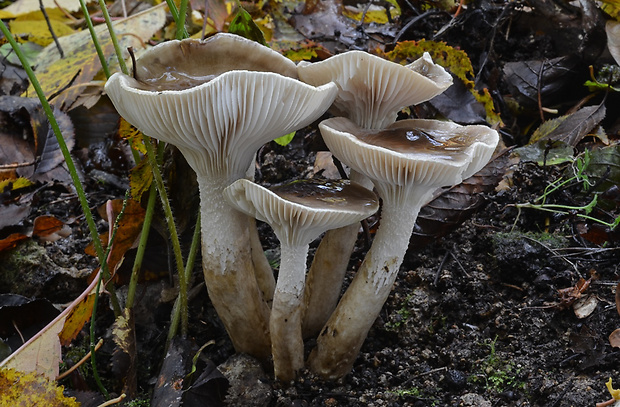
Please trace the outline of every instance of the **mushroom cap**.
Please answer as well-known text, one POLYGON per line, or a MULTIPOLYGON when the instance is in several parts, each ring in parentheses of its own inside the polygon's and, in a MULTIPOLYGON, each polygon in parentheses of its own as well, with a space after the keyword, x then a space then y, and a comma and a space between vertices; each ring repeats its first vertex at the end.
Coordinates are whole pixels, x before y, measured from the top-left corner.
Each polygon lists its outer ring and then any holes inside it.
POLYGON ((374 180, 378 189, 382 183, 399 186, 420 185, 435 187, 454 185, 478 171, 488 162, 499 140, 498 132, 488 127, 480 125, 462 126, 451 122, 418 119, 398 121, 384 130, 375 130, 363 129, 348 119, 339 117, 325 120, 319 125, 324 141, 333 154, 350 167, 374 180))
POLYGON ((224 190, 224 196, 233 207, 255 218, 271 225, 280 240, 294 245, 308 244, 326 230, 338 228, 360 221, 376 212, 379 206, 377 197, 373 192, 353 182, 346 180, 298 180, 268 189, 246 179, 239 179, 224 190))
POLYGON ((333 81, 337 84, 339 91, 332 109, 335 115, 347 117, 363 128, 384 128, 396 121, 397 113, 404 107, 421 103, 428 100, 441 93, 452 84, 452 77, 444 68, 433 63, 429 54, 425 53, 421 58, 406 66, 401 65, 362 51, 349 51, 316 63, 300 62, 297 67, 299 78, 305 82, 317 86, 333 81))
MULTIPOLYGON (((216 76, 212 79, 197 85, 191 81, 187 89, 167 90, 144 90, 144 83, 124 74, 116 73, 106 83, 105 90, 121 116, 147 135, 177 146, 197 173, 236 179, 242 177, 250 164, 254 153, 263 144, 309 124, 321 116, 330 105, 335 97, 337 90, 333 83, 315 87, 278 73, 243 70, 229 70, 216 76)), ((155 47, 137 61, 138 71, 144 74, 143 65, 154 65, 161 49, 164 56, 159 59, 161 66, 167 66, 171 54, 177 55, 181 66, 188 67, 188 61, 201 61, 210 59, 211 47, 197 46, 195 40, 182 40, 155 47)), ((238 46, 236 36, 226 35, 217 44, 226 45, 233 54, 238 46)), ((215 55, 229 56, 225 51, 216 47, 215 55)), ((274 59, 280 61, 283 57, 271 51, 274 59)), ((196 71, 191 71, 189 76, 195 75, 196 71)), ((205 76, 207 71, 201 71, 201 75, 205 76)))
POLYGON ((140 81, 146 90, 180 90, 203 83, 231 70, 242 70, 262 72, 272 72, 297 79, 297 69, 295 63, 277 52, 256 42, 237 35, 225 33, 219 33, 205 40, 191 39, 167 41, 159 44, 145 52, 136 62, 135 77, 140 81))

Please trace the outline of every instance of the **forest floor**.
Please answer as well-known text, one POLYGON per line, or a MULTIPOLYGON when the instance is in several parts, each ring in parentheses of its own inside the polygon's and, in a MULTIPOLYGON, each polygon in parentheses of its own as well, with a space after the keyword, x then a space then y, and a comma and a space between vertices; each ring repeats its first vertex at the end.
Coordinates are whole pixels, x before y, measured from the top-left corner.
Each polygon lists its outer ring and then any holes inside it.
MULTIPOLYGON (((414 237, 393 290, 371 330, 350 374, 338 382, 322 381, 305 370, 294 384, 278 383, 254 361, 236 354, 210 302, 198 266, 193 274, 190 302, 190 345, 179 345, 182 352, 212 341, 201 353, 201 366, 210 360, 227 378, 206 379, 211 406, 222 405, 217 396, 225 380, 230 385, 226 403, 231 406, 418 406, 544 406, 548 407, 591 406, 611 399, 605 384, 610 378, 620 388, 620 350, 610 345, 609 335, 620 326, 620 306, 616 289, 620 275, 620 237, 616 231, 584 217, 580 208, 593 198, 577 179, 549 196, 549 203, 571 206, 560 214, 519 206, 542 197, 548 184, 571 176, 576 160, 543 165, 513 156, 496 165, 494 181, 479 196, 475 211, 453 208, 468 213, 454 229, 438 218, 421 233, 441 235, 432 239, 414 237)), ((378 37, 405 40, 431 38, 466 51, 471 60, 477 88, 487 87, 504 124, 500 129, 505 148, 524 146, 541 120, 574 113, 585 104, 607 108, 603 118, 574 122, 575 128, 588 121, 590 128, 573 144, 575 154, 616 145, 618 138, 618 98, 615 94, 590 93, 583 83, 590 79, 590 64, 596 72, 614 62, 606 48, 605 13, 586 0, 577 5, 547 0, 503 2, 479 0, 470 3, 457 15, 436 9, 422 13, 418 3, 403 2, 400 23, 373 32, 373 24, 346 39, 331 34, 313 38, 334 52, 350 49, 373 49, 378 37), (606 133, 606 143, 590 135, 606 133)), ((71 235, 49 242, 34 238, 0 253, 0 292, 46 299, 55 304, 68 304, 87 287, 86 277, 97 265, 94 258, 83 253, 90 239, 72 188, 61 182, 46 182, 31 189, 30 212, 19 225, 2 228, 2 239, 42 215, 54 215, 70 226, 71 235)), ((140 282, 135 314, 139 396, 148 400, 160 373, 174 292, 170 287, 168 248, 162 235, 153 232, 146 257, 150 280, 140 282)), ((109 199, 123 198, 127 187, 126 144, 113 135, 91 145, 75 147, 91 208, 100 207, 109 199)), ((269 143, 258 152, 256 180, 264 185, 314 176, 319 134, 315 125, 301 131, 287 147, 269 143)), ((107 339, 98 354, 99 375, 114 395, 122 388, 118 380, 127 362, 118 357, 112 335, 113 315, 105 299, 97 314, 96 336, 107 339)), ((190 175, 175 167, 170 185, 173 197, 184 247, 189 247, 197 201, 190 175)), ((601 161, 611 168, 602 176, 596 172, 601 202, 589 215, 609 223, 620 214, 618 193, 620 153, 601 161)), ((86 405, 96 405, 104 399, 94 396, 97 389, 88 366, 59 383, 86 405)), ((88 335, 86 328, 63 354, 63 361, 70 366, 83 355, 88 335)), ((347 283, 361 262, 370 242, 361 234, 350 263, 347 283)), ((259 225, 265 251, 277 258, 278 242, 266 224, 259 225)), ((418 116, 431 116, 448 108, 445 101, 426 104, 415 111, 418 116)), ((467 123, 485 122, 478 106, 460 118, 467 123)), ((18 336, 0 323, 0 337, 10 343, 18 336)), ((117 118, 102 101, 104 119, 114 128, 117 118)), ((99 232, 107 231, 107 223, 98 216, 99 232)), ((311 244, 311 256, 319 242, 311 244)), ((15 198, 6 194, 2 202, 15 198)))

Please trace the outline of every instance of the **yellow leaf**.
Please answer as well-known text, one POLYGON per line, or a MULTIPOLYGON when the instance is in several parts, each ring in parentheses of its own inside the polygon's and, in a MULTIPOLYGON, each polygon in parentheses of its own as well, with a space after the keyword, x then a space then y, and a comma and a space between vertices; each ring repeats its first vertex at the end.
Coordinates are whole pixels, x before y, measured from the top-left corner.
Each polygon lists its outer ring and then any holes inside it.
POLYGON ((119 136, 128 141, 132 149, 146 155, 146 150, 142 133, 136 128, 129 123, 123 118, 121 116, 120 123, 119 132, 119 136))
POLYGON ((21 177, 17 178, 6 179, 0 180, 0 192, 6 192, 10 190, 15 190, 33 185, 33 183, 26 178, 21 177), (6 189, 9 185, 10 189, 6 189))
POLYGON ((389 18, 387 12, 386 7, 378 5, 372 5, 368 6, 364 4, 360 4, 356 7, 352 6, 344 6, 343 13, 344 16, 360 22, 371 23, 386 24, 400 16, 401 12, 400 8, 397 3, 389 2, 394 6, 389 8, 389 18))
MULTIPOLYGON (((10 30, 15 35, 27 35, 31 41, 45 47, 54 41, 45 20, 29 20, 17 19, 10 22, 10 30)), ((57 20, 51 19, 50 24, 56 36, 60 37, 72 34, 75 31, 70 27, 62 22, 57 20)))
POLYGON ((85 323, 89 321, 92 314, 94 304, 95 296, 94 294, 90 294, 79 303, 75 307, 68 316, 64 323, 62 330, 58 336, 62 346, 68 346, 74 338, 75 339, 85 324, 85 323))
POLYGON ((153 173, 151 168, 147 160, 142 160, 138 165, 131 169, 129 177, 130 179, 130 190, 132 198, 138 200, 141 198, 142 194, 148 190, 152 182, 153 178, 153 173))
MULTIPOLYGON (((58 376, 61 357, 61 344, 59 338, 59 334, 62 330, 65 324, 66 319, 72 311, 89 295, 96 289, 97 277, 95 277, 93 281, 77 299, 58 316, 24 344, 9 356, 0 362, 0 368, 14 369, 23 372, 35 372, 43 375, 52 380, 58 376)), ((45 404, 25 404, 28 405, 47 405, 45 404)), ((0 406, 8 405, 0 403, 0 406)))
MULTIPOLYGON (((37 59, 35 72, 44 92, 47 97, 61 93, 52 100, 57 107, 69 107, 84 90, 84 85, 90 82, 101 69, 101 65, 91 38, 88 30, 60 38, 59 41, 66 57, 61 59, 56 44, 49 44, 39 55, 37 59)), ((144 42, 165 24, 165 3, 122 20, 114 22, 115 32, 119 39, 120 48, 124 50, 131 46, 135 49, 142 49, 144 42)), ((113 61, 114 49, 105 25, 101 25, 95 28, 103 51, 106 58, 113 61)), ((25 94, 34 95, 34 90, 31 85, 25 94)))
POLYGON ((58 386, 57 383, 40 374, 32 373, 28 374, 11 369, 0 370, 0 406, 35 406, 58 407, 78 407, 81 405, 74 398, 64 396, 63 391, 63 386, 58 386))
MULTIPOLYGON (((40 10, 39 0, 18 0, 3 9, 6 12, 11 13, 16 16, 40 10)), ((46 10, 60 7, 66 11, 73 12, 80 10, 80 3, 76 0, 43 0, 43 5, 46 10)), ((90 0, 85 0, 87 4, 91 2, 90 0)))

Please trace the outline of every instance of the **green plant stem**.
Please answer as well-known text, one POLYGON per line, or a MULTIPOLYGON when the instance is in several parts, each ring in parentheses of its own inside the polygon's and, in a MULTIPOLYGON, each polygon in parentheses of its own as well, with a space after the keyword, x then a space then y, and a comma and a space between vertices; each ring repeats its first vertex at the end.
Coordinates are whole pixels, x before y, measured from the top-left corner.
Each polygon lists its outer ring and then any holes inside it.
MULTIPOLYGON (((200 247, 201 238, 200 229, 200 214, 198 214, 193 236, 185 268, 186 281, 189 281, 194 265, 197 253, 200 247)), ((177 332, 180 318, 180 294, 175 301, 171 315, 171 323, 167 339, 169 344, 177 332)))
POLYGON ((99 0, 99 4, 105 20, 116 54, 120 69, 124 74, 128 74, 128 69, 126 65, 119 45, 118 40, 113 27, 112 22, 109 15, 106 4, 104 0, 99 0))
POLYGON ((96 288, 92 314, 90 324, 90 343, 91 361, 91 365, 93 373, 93 377, 97 385, 104 396, 108 401, 110 398, 109 394, 100 379, 98 372, 95 353, 95 316, 98 305, 99 295, 100 290, 103 277, 103 273, 99 273, 98 278, 98 282, 96 288))
MULTIPOLYGON (((29 64, 26 58, 3 21, 0 20, 0 29, 18 57, 41 103, 49 123, 54 133, 68 169, 87 223, 91 237, 93 241, 94 248, 98 258, 104 278, 109 280, 110 276, 103 247, 99 237, 96 225, 85 194, 84 189, 69 150, 53 113, 52 108, 48 102, 37 78, 29 64)), ((115 313, 120 316, 120 308, 113 284, 109 282, 106 287, 110 293, 110 297, 115 313)))
MULTIPOLYGON (((96 344, 95 340, 96 312, 98 305, 100 289, 103 276, 103 272, 100 272, 98 276, 98 280, 96 289, 90 324, 90 340, 91 364, 93 371, 93 376, 100 390, 105 395, 106 399, 110 399, 109 394, 105 388, 99 377, 96 361, 95 350, 96 344)), ((113 242, 119 227, 120 221, 124 215, 129 196, 129 191, 127 191, 123 203, 121 210, 114 220, 111 235, 110 233, 108 244, 105 251, 106 262, 112 247, 112 242, 113 242)))
POLYGON ((90 16, 88 9, 86 5, 85 0, 79 0, 81 8, 91 36, 93 44, 94 45, 104 72, 106 78, 109 78, 111 75, 109 68, 101 47, 90 16))
POLYGON ((179 13, 178 18, 176 22, 176 40, 180 40, 188 37, 187 32, 185 28, 185 24, 188 7, 188 0, 181 0, 179 13))
POLYGON ((148 140, 145 140, 147 155, 148 160, 153 172, 154 179, 160 198, 168 227, 179 278, 179 292, 181 324, 181 332, 182 336, 186 336, 188 331, 187 287, 187 282, 184 270, 183 260, 181 250, 180 243, 170 204, 156 157, 152 143, 148 140))
POLYGON ((137 248, 136 255, 128 288, 127 300, 124 306, 128 309, 132 309, 134 304, 135 294, 139 276, 145 251, 152 222, 157 195, 156 187, 152 184, 150 188, 146 211, 139 242, 137 248))
MULTIPOLYGON (((177 27, 177 37, 179 30, 182 30, 181 38, 189 38, 189 35, 185 28, 184 22, 185 18, 183 15, 183 21, 181 21, 179 11, 174 1, 175 0, 166 0, 170 12, 177 27), (182 24, 179 23, 182 22, 182 24)), ((187 1, 183 0, 181 1, 187 1)), ((187 3, 186 6, 187 9, 187 3)))
MULTIPOLYGON (((577 211, 582 210, 590 212, 596 204, 597 198, 596 195, 588 205, 578 207, 556 204, 537 204, 527 203, 514 205, 519 211, 523 208, 537 209, 538 210, 565 215, 569 215, 571 211, 577 211)), ((614 222, 607 222, 585 214, 576 213, 575 216, 590 220, 606 226, 613 229, 620 224, 620 216, 615 219, 614 222)))

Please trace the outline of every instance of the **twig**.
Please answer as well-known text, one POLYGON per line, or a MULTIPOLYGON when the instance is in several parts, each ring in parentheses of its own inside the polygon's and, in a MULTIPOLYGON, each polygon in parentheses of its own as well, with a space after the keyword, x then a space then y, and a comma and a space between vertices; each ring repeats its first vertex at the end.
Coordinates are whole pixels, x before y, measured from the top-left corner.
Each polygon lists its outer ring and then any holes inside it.
POLYGON ((53 29, 47 13, 43 4, 43 0, 39 0, 39 6, 42 13, 47 24, 49 30, 58 50, 60 55, 60 58, 63 59, 64 57, 64 52, 53 29))
POLYGON ((24 337, 23 336, 16 323, 13 319, 12 322, 14 328, 20 337, 22 341, 22 344, 26 342, 24 337))
POLYGON ((124 393, 119 396, 119 397, 112 399, 109 400, 99 405, 98 407, 105 407, 110 406, 116 404, 120 402, 126 398, 126 394, 124 393))
MULTIPOLYGON (((87 361, 91 356, 91 351, 89 351, 83 358, 67 370, 61 374, 56 377, 56 381, 59 381, 63 379, 69 375, 87 361)), ((95 351, 97 351, 103 344, 103 339, 100 339, 98 343, 95 346, 95 351)))

